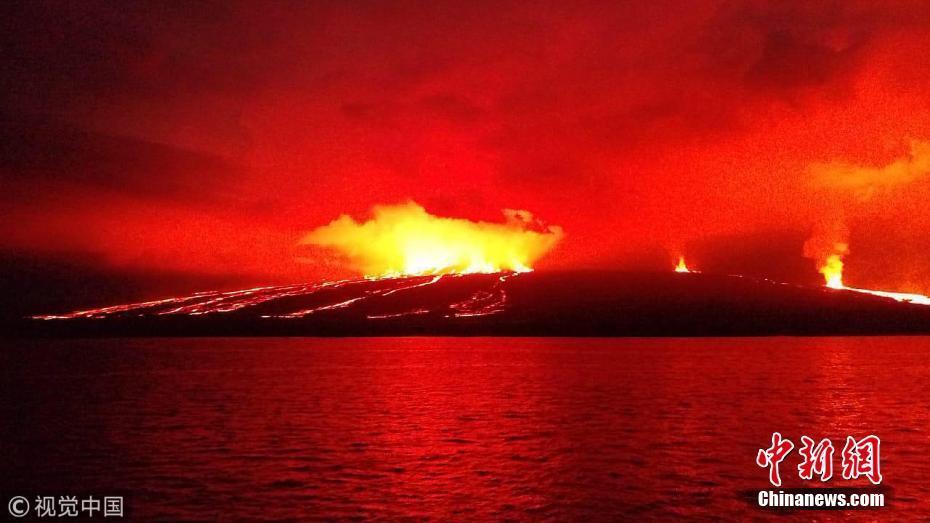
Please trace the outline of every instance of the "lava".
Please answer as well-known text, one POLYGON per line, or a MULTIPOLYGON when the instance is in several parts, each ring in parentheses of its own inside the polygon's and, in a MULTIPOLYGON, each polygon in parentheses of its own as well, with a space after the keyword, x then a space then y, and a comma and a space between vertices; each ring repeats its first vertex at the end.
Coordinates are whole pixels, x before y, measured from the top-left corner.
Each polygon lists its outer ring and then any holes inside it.
POLYGON ((826 281, 825 286, 836 289, 841 289, 845 288, 842 279, 843 266, 844 265, 840 254, 831 254, 826 258, 824 265, 818 270, 824 277, 826 281))
POLYGON ((902 302, 924 305, 930 305, 930 297, 921 294, 896 292, 865 289, 847 286, 843 282, 843 271, 844 265, 841 254, 835 253, 826 257, 822 266, 818 269, 825 279, 825 286, 832 289, 843 290, 858 292, 896 300, 902 302))
POLYGON ((466 300, 454 298, 429 302, 429 308, 425 307, 414 294, 410 298, 404 297, 398 303, 412 303, 407 311, 388 304, 388 311, 383 304, 368 304, 371 300, 388 297, 400 293, 416 293, 420 289, 444 282, 454 283, 459 275, 432 275, 386 278, 374 280, 361 278, 317 283, 259 287, 234 291, 209 291, 143 302, 74 311, 69 313, 31 316, 38 320, 96 320, 110 318, 198 316, 222 315, 262 306, 257 316, 264 319, 284 319, 293 320, 330 311, 359 308, 372 320, 381 320, 433 313, 449 317, 482 316, 505 311, 507 297, 501 286, 507 279, 520 273, 510 272, 488 277, 466 300), (305 303, 302 307, 293 303, 305 303))
POLYGON ((850 252, 848 237, 850 233, 840 219, 837 222, 819 226, 813 235, 804 245, 804 255, 817 263, 817 269, 823 276, 825 280, 825 286, 832 289, 850 291, 872 295, 908 303, 923 305, 930 305, 930 297, 914 293, 906 293, 865 289, 847 286, 843 281, 844 259, 850 252))
POLYGON ((100 319, 108 317, 186 315, 195 316, 231 312, 281 298, 310 294, 324 288, 341 285, 348 280, 322 283, 258 287, 228 292, 216 291, 198 292, 188 296, 173 297, 143 302, 74 311, 69 313, 32 316, 32 319, 48 320, 71 319, 100 319))
MULTIPOLYGON (((511 306, 504 283, 521 273, 514 271, 486 275, 475 275, 473 280, 458 274, 435 274, 372 279, 361 278, 315 283, 257 287, 234 291, 209 291, 180 296, 113 306, 80 310, 68 313, 31 316, 38 320, 94 320, 110 318, 166 317, 222 315, 243 313, 243 317, 294 320, 338 310, 348 310, 350 315, 381 321, 428 314, 450 318, 462 318, 499 314, 511 306), (386 298, 404 292, 400 298, 386 298), (424 288, 437 286, 436 291, 424 288)), ((930 305, 930 297, 920 294, 873 290, 847 286, 843 282, 843 261, 838 254, 825 257, 825 263, 819 269, 825 278, 826 286, 832 289, 861 293, 913 304, 930 305)), ((676 273, 694 273, 681 256, 674 269, 676 273)))
POLYGON ((499 313, 505 309, 507 301, 507 294, 502 285, 507 279, 508 275, 501 275, 496 283, 489 289, 476 292, 466 300, 449 305, 455 311, 452 316, 459 317, 465 317, 484 316, 499 313))
MULTIPOLYGON (((285 318, 290 319, 303 317, 320 312, 346 308, 355 303, 371 297, 380 296, 388 296, 398 292, 405 291, 434 284, 440 281, 443 275, 436 275, 423 281, 419 277, 409 278, 395 278, 389 283, 398 285, 393 287, 380 288, 366 291, 361 295, 338 302, 278 315, 264 315, 263 318, 285 318)), ((390 317, 395 315, 386 315, 382 317, 390 317)), ((405 314, 399 314, 395 316, 400 316, 405 314)))
POLYGON ((417 275, 517 272, 530 272, 535 262, 551 250, 563 236, 562 228, 555 226, 547 226, 534 219, 530 212, 519 210, 504 210, 506 221, 502 223, 478 222, 465 219, 434 216, 413 201, 405 204, 374 206, 371 219, 360 223, 346 214, 326 225, 313 230, 302 239, 301 243, 326 248, 344 256, 352 266, 366 277, 377 278, 417 275))
POLYGON ((869 294, 886 298, 890 298, 898 301, 915 304, 924 305, 930 305, 930 296, 913 293, 906 293, 863 289, 844 286, 840 288, 846 290, 869 294))
POLYGON ((424 308, 418 308, 413 310, 396 313, 382 314, 370 314, 366 316, 369 319, 392 319, 404 317, 408 316, 412 316, 426 314, 432 312, 428 309, 424 308))

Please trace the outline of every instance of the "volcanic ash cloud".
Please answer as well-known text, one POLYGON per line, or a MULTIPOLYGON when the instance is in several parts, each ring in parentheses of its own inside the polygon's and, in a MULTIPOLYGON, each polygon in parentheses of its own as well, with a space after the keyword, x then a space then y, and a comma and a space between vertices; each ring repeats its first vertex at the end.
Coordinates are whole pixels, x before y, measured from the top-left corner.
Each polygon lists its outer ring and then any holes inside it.
POLYGON ((829 191, 847 203, 840 208, 831 208, 831 216, 815 228, 811 238, 804 244, 804 255, 817 263, 818 269, 824 276, 827 286, 838 288, 844 287, 842 276, 845 256, 849 253, 849 231, 845 223, 845 215, 854 214, 872 202, 874 196, 893 194, 898 189, 921 180, 930 175, 930 142, 923 140, 912 140, 909 153, 882 166, 861 165, 839 161, 812 164, 809 170, 815 186, 829 191), (852 206, 844 196, 855 196, 856 204, 852 206))
POLYGON ((839 161, 813 164, 810 169, 815 181, 821 186, 825 188, 852 191, 862 200, 867 200, 880 190, 886 192, 903 185, 917 181, 930 174, 930 141, 914 140, 910 144, 910 150, 908 154, 882 166, 870 166, 853 164, 839 161))
POLYGON ((368 221, 360 222, 347 215, 342 215, 333 221, 310 232, 302 238, 301 243, 331 249, 345 256, 352 268, 369 277, 424 274, 463 273, 488 273, 504 271, 526 272, 532 270, 534 263, 552 249, 562 238, 563 232, 559 226, 546 226, 535 220, 529 211, 507 209, 503 211, 506 220, 502 223, 478 222, 460 218, 441 217, 430 214, 420 205, 412 201, 403 204, 374 206, 368 221))

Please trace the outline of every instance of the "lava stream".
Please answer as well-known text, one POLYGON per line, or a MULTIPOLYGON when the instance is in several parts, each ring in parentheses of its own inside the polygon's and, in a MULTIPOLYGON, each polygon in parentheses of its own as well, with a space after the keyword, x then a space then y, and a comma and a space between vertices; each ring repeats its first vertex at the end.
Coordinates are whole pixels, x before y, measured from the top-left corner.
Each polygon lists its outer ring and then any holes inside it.
POLYGON ((930 305, 930 296, 913 293, 907 293, 871 290, 850 287, 840 284, 839 288, 827 285, 831 288, 869 294, 886 298, 890 298, 902 302, 921 305, 930 305))

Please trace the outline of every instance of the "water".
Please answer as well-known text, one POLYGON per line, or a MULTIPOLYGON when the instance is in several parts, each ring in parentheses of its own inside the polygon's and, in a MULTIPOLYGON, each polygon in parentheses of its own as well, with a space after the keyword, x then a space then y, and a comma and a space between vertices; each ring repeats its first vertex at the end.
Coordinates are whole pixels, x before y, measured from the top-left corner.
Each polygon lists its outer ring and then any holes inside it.
MULTIPOLYGON (((837 447, 836 476, 845 435, 880 435, 887 508, 854 512, 789 512, 788 519, 902 519, 930 515, 930 437, 930 338, 888 337, 883 338, 654 339, 153 339, 7 342, 2 353, 2 494, 123 494, 133 518, 184 520, 246 519, 425 518, 467 520, 667 519, 676 517, 744 519, 777 515, 755 507, 755 492, 767 487, 767 473, 753 463, 756 452, 778 430, 799 444, 800 434, 831 438, 837 447)), ((787 486, 798 486, 796 450, 781 467, 787 486)), ((862 485, 834 478, 829 486, 862 485)))

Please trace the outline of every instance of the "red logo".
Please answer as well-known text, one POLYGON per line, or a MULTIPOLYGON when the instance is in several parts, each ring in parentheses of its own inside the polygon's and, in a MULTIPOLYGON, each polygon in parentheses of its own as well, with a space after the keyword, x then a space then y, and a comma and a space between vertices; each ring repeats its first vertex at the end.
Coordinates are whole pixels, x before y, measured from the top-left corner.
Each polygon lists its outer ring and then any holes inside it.
POLYGON ((794 448, 794 444, 789 440, 783 438, 779 432, 772 433, 772 445, 767 449, 759 449, 756 459, 756 463, 761 467, 769 467, 769 481, 775 486, 781 486, 781 480, 779 472, 779 465, 790 452, 794 448))
POLYGON ((844 479, 856 479, 861 476, 865 476, 874 484, 880 484, 882 480, 880 469, 880 440, 877 436, 869 435, 857 441, 851 436, 847 436, 846 444, 842 452, 842 474, 844 479))
MULTIPOLYGON (((870 435, 857 440, 851 436, 847 436, 846 443, 841 453, 842 463, 842 475, 845 480, 852 480, 864 476, 877 486, 883 479, 880 470, 880 438, 874 435, 870 435)), ((816 474, 823 483, 833 478, 833 459, 835 451, 833 443, 825 437, 818 442, 808 436, 801 436, 802 446, 797 450, 801 457, 801 463, 797 466, 799 478, 811 481, 816 474)), ((778 431, 772 434, 771 446, 765 449, 759 449, 756 458, 756 465, 769 469, 769 482, 776 487, 782 486, 779 466, 795 447, 792 441, 783 437, 778 431)))

